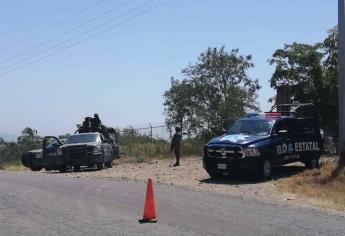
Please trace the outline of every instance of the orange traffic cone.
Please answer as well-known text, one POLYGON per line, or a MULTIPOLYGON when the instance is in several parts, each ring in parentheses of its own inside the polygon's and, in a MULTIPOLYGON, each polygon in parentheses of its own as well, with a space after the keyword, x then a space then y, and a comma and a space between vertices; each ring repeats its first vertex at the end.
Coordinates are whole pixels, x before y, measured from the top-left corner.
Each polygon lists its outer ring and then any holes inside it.
POLYGON ((158 221, 156 217, 156 211, 154 194, 153 189, 153 183, 151 178, 149 178, 147 184, 147 189, 145 203, 144 208, 143 219, 139 220, 140 223, 152 222, 154 223, 158 221))

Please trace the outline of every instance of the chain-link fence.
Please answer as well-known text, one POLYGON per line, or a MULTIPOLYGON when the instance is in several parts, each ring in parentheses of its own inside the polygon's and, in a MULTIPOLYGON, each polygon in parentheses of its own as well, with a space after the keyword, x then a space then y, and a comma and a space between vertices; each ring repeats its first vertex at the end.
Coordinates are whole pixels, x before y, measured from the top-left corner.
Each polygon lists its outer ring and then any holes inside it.
POLYGON ((146 126, 138 125, 134 126, 129 126, 119 131, 119 141, 122 152, 124 156, 135 158, 137 162, 142 162, 152 157, 159 158, 168 158, 170 155, 170 139, 172 134, 166 125, 153 125, 149 122, 146 126))
MULTIPOLYGON (((124 156, 135 158, 137 162, 141 162, 147 160, 152 157, 157 158, 167 158, 171 157, 170 147, 170 143, 172 136, 174 133, 167 125, 147 123, 146 125, 132 125, 118 131, 119 133, 119 141, 122 152, 124 156)), ((194 136, 190 137, 183 135, 181 151, 181 156, 201 156, 203 151, 204 144, 211 138, 224 132, 227 128, 231 126, 237 118, 229 118, 227 119, 219 119, 219 126, 224 128, 215 127, 220 130, 218 133, 214 131, 214 127, 207 125, 202 129, 199 136, 194 136)))

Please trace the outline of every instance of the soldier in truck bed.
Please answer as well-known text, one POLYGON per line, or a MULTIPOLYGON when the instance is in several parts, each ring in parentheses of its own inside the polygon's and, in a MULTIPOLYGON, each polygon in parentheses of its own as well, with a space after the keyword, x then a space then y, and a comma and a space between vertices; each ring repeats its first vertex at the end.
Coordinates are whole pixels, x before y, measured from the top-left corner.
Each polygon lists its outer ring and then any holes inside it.
POLYGON ((179 166, 180 164, 180 149, 182 137, 181 129, 180 127, 176 127, 175 129, 175 133, 171 141, 171 146, 170 151, 172 152, 173 150, 175 155, 176 161, 176 163, 172 166, 179 166))
POLYGON ((91 119, 91 128, 95 133, 95 131, 99 131, 100 129, 101 121, 97 113, 95 113, 94 116, 95 117, 91 119))

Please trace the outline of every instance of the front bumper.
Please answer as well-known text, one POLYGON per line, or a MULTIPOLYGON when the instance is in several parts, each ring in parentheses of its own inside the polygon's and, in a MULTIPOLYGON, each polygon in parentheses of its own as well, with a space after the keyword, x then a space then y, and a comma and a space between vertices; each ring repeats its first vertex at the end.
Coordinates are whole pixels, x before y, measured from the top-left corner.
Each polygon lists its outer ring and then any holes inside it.
POLYGON ((78 157, 72 156, 68 156, 68 159, 69 165, 74 166, 88 166, 103 162, 103 155, 100 153, 86 153, 82 156, 76 156, 78 157))
POLYGON ((260 165, 261 161, 261 160, 260 156, 256 157, 246 157, 242 158, 226 157, 212 157, 206 156, 204 155, 202 161, 203 159, 203 166, 205 170, 209 173, 226 174, 235 173, 243 171, 253 171, 257 170, 260 165))

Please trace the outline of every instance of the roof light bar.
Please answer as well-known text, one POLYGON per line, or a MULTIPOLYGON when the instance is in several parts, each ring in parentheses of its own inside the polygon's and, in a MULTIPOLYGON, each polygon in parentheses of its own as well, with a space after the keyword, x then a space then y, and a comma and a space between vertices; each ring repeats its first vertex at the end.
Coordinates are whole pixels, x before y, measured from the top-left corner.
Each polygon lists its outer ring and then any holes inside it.
POLYGON ((281 113, 279 112, 264 112, 264 115, 267 117, 281 117, 281 113))

